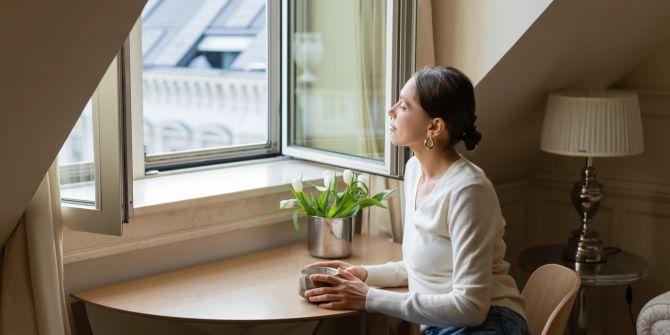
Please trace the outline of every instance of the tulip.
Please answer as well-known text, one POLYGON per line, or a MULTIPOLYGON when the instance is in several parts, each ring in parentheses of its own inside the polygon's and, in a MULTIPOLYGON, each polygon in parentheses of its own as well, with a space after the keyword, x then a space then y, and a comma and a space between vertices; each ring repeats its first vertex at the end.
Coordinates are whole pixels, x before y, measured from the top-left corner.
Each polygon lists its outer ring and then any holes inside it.
POLYGON ((351 170, 347 169, 343 171, 343 180, 346 185, 349 185, 352 181, 353 177, 353 173, 351 170))
POLYGON ((325 171, 323 174, 324 181, 324 185, 326 188, 330 188, 334 178, 334 173, 331 171, 325 171))
POLYGON ((369 176, 364 174, 362 174, 358 176, 357 181, 362 183, 368 186, 369 180, 369 176))
POLYGON ((303 191, 303 185, 301 179, 298 177, 294 177, 291 182, 292 186, 294 191, 299 193, 303 191))

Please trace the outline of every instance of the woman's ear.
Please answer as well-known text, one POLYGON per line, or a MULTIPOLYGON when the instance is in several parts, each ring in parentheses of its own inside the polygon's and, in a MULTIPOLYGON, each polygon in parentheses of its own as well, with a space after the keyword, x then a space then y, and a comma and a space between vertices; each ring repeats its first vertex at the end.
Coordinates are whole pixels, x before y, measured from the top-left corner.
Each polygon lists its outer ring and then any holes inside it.
POLYGON ((443 119, 439 118, 433 118, 429 127, 429 132, 432 136, 433 137, 437 137, 442 135, 442 134, 447 132, 446 125, 443 119))

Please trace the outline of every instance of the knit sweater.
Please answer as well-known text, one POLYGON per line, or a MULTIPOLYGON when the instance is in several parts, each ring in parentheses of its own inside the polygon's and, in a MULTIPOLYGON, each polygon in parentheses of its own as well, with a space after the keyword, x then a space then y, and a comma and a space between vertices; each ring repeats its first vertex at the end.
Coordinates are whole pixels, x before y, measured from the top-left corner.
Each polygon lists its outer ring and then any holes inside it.
POLYGON ((503 238, 505 222, 502 216, 497 196, 491 183, 480 168, 462 157, 455 161, 439 179, 431 192, 415 207, 416 194, 422 173, 419 163, 414 156, 407 163, 405 175, 405 209, 403 246, 403 261, 365 267, 368 273, 366 283, 371 286, 390 287, 409 285, 408 293, 392 292, 371 287, 367 293, 366 311, 377 312, 419 324, 439 327, 476 326, 485 321, 490 305, 507 307, 524 317, 524 302, 512 277, 508 274, 509 264, 503 259, 506 248, 503 238))

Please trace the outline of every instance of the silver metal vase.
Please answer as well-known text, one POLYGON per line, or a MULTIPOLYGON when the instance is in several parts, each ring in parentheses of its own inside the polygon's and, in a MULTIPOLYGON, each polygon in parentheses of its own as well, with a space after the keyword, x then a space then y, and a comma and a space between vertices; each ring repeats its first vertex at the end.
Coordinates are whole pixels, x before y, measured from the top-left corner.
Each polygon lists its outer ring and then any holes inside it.
POLYGON ((355 216, 351 216, 346 218, 327 218, 311 216, 308 219, 308 248, 311 255, 320 258, 341 258, 349 256, 351 252, 351 248, 354 232, 355 216))

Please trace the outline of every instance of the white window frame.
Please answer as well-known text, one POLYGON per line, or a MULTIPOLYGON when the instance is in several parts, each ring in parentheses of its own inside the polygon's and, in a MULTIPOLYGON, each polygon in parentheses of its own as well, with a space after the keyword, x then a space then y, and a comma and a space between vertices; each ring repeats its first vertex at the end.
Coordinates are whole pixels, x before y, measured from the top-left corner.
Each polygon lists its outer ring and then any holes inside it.
MULTIPOLYGON (((282 153, 285 155, 344 168, 351 168, 362 171, 395 178, 401 178, 404 174, 404 166, 409 156, 408 150, 391 145, 389 132, 385 131, 384 150, 384 162, 295 145, 291 142, 290 133, 291 128, 290 116, 291 104, 293 104, 289 78, 290 55, 289 40, 289 30, 290 0, 282 0, 282 7, 282 111, 282 153)), ((386 77, 388 78, 385 89, 385 101, 389 107, 398 99, 400 90, 404 84, 410 77, 415 67, 416 1, 412 0, 387 0, 386 37, 386 77)), ((390 123, 389 118, 385 118, 385 129, 389 129, 390 123)))
POLYGON ((122 232, 122 223, 126 221, 128 215, 125 210, 129 208, 125 203, 130 199, 125 196, 127 190, 123 181, 125 168, 123 141, 123 125, 121 91, 121 69, 119 57, 115 57, 103 76, 92 97, 92 107, 95 184, 95 206, 64 201, 61 207, 64 223, 69 228, 82 231, 120 236, 122 232))

